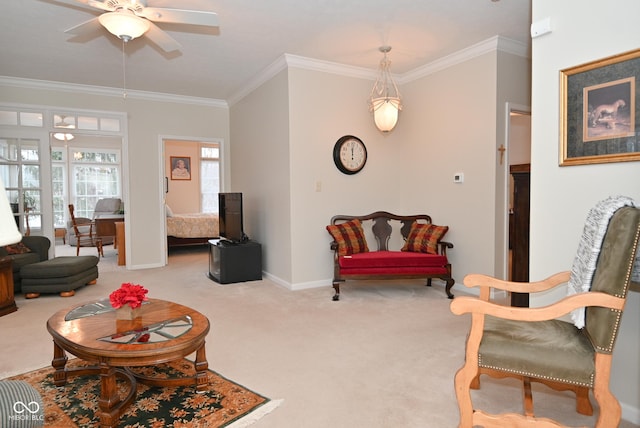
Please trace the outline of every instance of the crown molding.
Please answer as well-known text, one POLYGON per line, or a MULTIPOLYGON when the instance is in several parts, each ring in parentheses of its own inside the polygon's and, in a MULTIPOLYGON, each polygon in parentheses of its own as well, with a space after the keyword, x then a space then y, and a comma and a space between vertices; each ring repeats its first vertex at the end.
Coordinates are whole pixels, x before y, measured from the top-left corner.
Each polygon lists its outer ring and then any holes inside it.
POLYGON ((243 88, 232 95, 228 100, 229 105, 233 105, 266 82, 282 71, 289 68, 296 68, 351 77, 361 78, 375 80, 376 72, 366 68, 352 66, 300 56, 285 53, 270 65, 259 73, 246 84, 243 88))
POLYGON ((400 75, 397 81, 401 85, 418 79, 488 53, 496 51, 500 51, 524 57, 528 57, 528 50, 526 44, 510 39, 499 36, 494 37, 478 43, 408 72, 400 75))
MULTIPOLYGON (((229 106, 234 104, 272 78, 278 73, 288 67, 334 74, 342 76, 373 80, 377 79, 377 70, 352 66, 300 56, 285 53, 273 63, 252 79, 239 91, 228 100, 229 106)), ((495 36, 403 74, 392 74, 398 84, 405 84, 418 79, 490 52, 498 51, 529 58, 529 52, 526 44, 500 36, 495 36)))
POLYGON ((368 68, 352 66, 326 61, 303 57, 289 54, 285 54, 285 56, 287 63, 290 67, 322 72, 326 73, 335 74, 347 77, 352 77, 364 79, 375 80, 379 70, 373 70, 368 68))
MULTIPOLYGON (((131 90, 127 90, 126 94, 127 98, 152 101, 173 102, 223 108, 227 109, 287 68, 296 68, 344 76, 370 80, 375 80, 377 76, 377 70, 309 58, 285 53, 275 61, 247 82, 242 89, 233 94, 226 100, 183 96, 171 94, 131 90)), ((529 58, 530 53, 526 44, 510 39, 499 36, 495 36, 403 74, 392 74, 398 84, 402 85, 490 52, 498 51, 529 58)), ((121 89, 96 86, 0 76, 0 86, 62 91, 116 97, 122 97, 123 93, 121 89)))
MULTIPOLYGON (((0 86, 45 90, 50 90, 85 94, 123 98, 123 90, 115 88, 49 81, 4 76, 0 76, 0 86)), ((184 96, 172 94, 161 93, 133 90, 126 90, 126 98, 151 101, 172 102, 223 108, 227 109, 228 105, 226 101, 222 100, 206 98, 184 96)))
POLYGON ((285 56, 281 56, 275 61, 253 77, 245 84, 243 88, 231 95, 227 101, 229 106, 233 105, 262 85, 277 75, 278 73, 287 68, 285 56))

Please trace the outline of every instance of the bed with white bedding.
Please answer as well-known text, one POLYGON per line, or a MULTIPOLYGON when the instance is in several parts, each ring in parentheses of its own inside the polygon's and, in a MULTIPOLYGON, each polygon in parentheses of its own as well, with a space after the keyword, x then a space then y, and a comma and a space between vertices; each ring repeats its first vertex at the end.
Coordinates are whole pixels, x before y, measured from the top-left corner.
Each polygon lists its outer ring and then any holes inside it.
POLYGON ((218 222, 218 214, 208 213, 199 213, 177 214, 172 214, 167 216, 166 220, 168 245, 170 247, 190 245, 199 245, 206 244, 210 239, 219 237, 218 222))

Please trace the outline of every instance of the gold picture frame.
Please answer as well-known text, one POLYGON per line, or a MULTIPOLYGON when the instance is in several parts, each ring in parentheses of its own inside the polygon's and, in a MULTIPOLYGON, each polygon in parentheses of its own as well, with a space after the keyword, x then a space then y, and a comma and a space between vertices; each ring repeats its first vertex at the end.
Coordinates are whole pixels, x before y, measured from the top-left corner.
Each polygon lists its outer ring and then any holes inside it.
POLYGON ((637 80, 640 73, 640 49, 561 70, 561 129, 560 166, 632 161, 640 161, 640 119, 637 107, 639 99, 637 80))

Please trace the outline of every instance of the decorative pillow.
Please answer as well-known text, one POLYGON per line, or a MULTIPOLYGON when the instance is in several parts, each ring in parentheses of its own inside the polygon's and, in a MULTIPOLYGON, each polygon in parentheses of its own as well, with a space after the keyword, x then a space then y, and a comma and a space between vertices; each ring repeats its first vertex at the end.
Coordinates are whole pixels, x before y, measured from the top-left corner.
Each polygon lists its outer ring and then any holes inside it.
POLYGON ((173 217, 174 215, 171 209, 168 205, 165 205, 166 211, 166 217, 173 217))
POLYGON ((448 226, 439 226, 431 224, 425 224, 414 222, 411 227, 409 235, 401 251, 418 252, 432 254, 438 254, 437 245, 441 238, 445 235, 448 230, 448 226))
POLYGON ((8 245, 4 247, 7 252, 8 255, 12 255, 28 253, 31 252, 30 248, 21 242, 18 242, 20 243, 9 245, 8 245))
POLYGON ((360 220, 355 219, 344 223, 333 225, 328 225, 326 228, 327 230, 338 244, 338 255, 342 256, 366 252, 369 251, 360 220))

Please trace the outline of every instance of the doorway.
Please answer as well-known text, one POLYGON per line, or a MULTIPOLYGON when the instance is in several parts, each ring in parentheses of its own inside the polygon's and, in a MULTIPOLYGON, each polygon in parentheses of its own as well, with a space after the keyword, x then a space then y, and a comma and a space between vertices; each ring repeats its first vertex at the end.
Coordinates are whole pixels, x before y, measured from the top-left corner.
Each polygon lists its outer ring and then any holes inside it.
POLYGON ((528 250, 529 242, 528 238, 529 222, 529 175, 531 159, 531 113, 529 107, 507 103, 507 112, 508 116, 506 138, 506 172, 507 176, 506 183, 506 206, 504 207, 507 219, 506 223, 508 227, 507 239, 505 243, 507 259, 505 263, 506 270, 503 277, 508 280, 528 280, 528 250), (513 277, 516 271, 517 278, 513 277), (524 257, 527 262, 522 262, 524 257))
POLYGON ((169 250, 178 248, 191 249, 205 248, 212 236, 214 227, 207 218, 218 212, 218 196, 221 186, 221 151, 222 141, 215 139, 208 140, 183 137, 162 137, 161 141, 162 149, 162 170, 164 184, 162 201, 164 206, 161 208, 166 214, 164 233, 166 237, 165 265, 170 262, 169 250))

